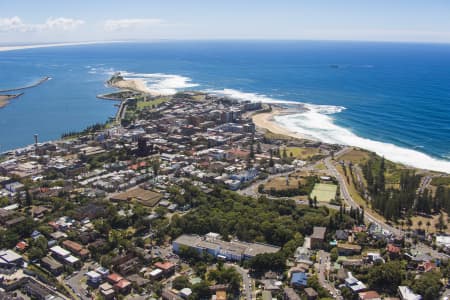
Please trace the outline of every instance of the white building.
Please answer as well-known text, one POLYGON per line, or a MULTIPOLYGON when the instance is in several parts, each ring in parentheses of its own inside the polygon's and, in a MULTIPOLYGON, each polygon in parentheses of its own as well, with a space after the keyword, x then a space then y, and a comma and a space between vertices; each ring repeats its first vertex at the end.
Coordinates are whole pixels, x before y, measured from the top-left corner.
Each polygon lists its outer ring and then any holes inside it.
POLYGON ((409 287, 405 286, 400 286, 399 285, 398 290, 400 297, 401 300, 421 300, 422 298, 420 295, 416 294, 412 291, 411 291, 409 287))

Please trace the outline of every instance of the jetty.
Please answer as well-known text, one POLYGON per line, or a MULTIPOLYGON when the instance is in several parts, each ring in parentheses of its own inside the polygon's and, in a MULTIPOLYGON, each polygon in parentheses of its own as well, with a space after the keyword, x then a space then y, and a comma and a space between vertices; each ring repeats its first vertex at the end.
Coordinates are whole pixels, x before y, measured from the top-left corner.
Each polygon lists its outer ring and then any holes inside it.
POLYGON ((10 92, 23 90, 35 87, 40 85, 45 82, 49 80, 50 78, 49 76, 45 76, 35 83, 30 85, 16 88, 6 89, 0 90, 0 93, 10 92))

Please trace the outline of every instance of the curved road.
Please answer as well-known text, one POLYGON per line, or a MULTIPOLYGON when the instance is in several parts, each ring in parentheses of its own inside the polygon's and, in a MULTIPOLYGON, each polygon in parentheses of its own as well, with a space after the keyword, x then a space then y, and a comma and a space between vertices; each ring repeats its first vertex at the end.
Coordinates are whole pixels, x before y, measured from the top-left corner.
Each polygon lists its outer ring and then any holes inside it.
MULTIPOLYGON (((349 193, 347 185, 345 181, 332 162, 330 156, 323 161, 331 175, 335 177, 338 181, 340 186, 341 196, 351 207, 356 208, 361 207, 354 200, 349 193)), ((405 235, 405 232, 399 229, 393 227, 387 224, 382 220, 380 220, 375 217, 369 212, 365 211, 364 215, 366 220, 369 222, 377 224, 381 228, 387 231, 396 235, 405 235)), ((422 252, 428 253, 433 257, 446 260, 450 257, 443 253, 441 253, 422 243, 417 243, 416 248, 422 252)), ((346 152, 351 148, 345 148, 337 153, 336 152, 336 156, 341 155, 346 152)), ((412 240, 407 240, 410 242, 412 240)))

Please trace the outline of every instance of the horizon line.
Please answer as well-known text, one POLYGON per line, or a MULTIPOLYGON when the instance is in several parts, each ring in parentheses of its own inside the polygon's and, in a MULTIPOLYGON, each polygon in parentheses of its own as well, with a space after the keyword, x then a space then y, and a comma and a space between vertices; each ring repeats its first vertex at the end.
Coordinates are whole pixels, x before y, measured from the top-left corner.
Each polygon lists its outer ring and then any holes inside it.
POLYGON ((436 41, 402 41, 380 40, 362 40, 340 39, 312 39, 290 38, 283 38, 279 39, 275 38, 194 38, 190 39, 176 38, 161 38, 159 39, 138 39, 116 40, 103 40, 81 41, 51 42, 39 42, 27 44, 21 43, 11 43, 0 44, 0 52, 30 49, 41 48, 72 46, 92 45, 99 44, 128 43, 143 43, 166 42, 180 42, 184 41, 189 42, 206 42, 211 41, 215 42, 222 41, 229 41, 250 42, 255 41, 298 42, 336 42, 369 43, 380 43, 403 44, 419 44, 450 45, 450 41, 444 41, 440 42, 436 41))

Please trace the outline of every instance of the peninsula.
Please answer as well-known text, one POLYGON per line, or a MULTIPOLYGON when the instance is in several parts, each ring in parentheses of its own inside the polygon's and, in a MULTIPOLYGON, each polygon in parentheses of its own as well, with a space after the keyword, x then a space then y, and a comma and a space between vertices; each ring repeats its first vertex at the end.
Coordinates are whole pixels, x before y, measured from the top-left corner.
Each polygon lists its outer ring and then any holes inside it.
POLYGON ((20 94, 12 94, 4 95, 0 95, 0 108, 2 108, 9 104, 9 101, 15 98, 17 98, 24 94, 22 93, 18 93, 20 94))
POLYGON ((154 94, 155 96, 155 92, 153 92, 146 86, 144 81, 141 79, 126 79, 122 76, 120 72, 116 72, 107 82, 109 86, 125 90, 129 90, 141 93, 148 94, 154 94))

